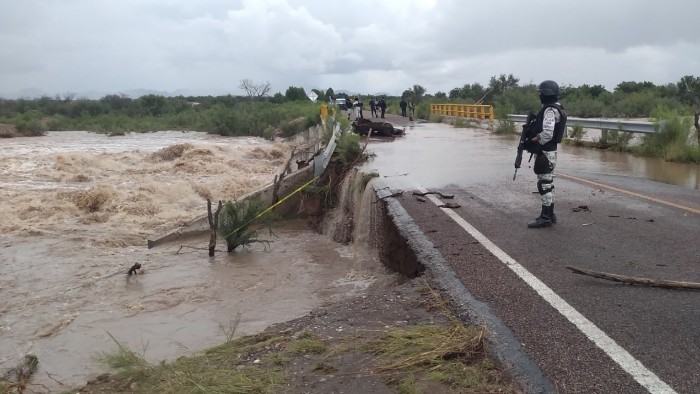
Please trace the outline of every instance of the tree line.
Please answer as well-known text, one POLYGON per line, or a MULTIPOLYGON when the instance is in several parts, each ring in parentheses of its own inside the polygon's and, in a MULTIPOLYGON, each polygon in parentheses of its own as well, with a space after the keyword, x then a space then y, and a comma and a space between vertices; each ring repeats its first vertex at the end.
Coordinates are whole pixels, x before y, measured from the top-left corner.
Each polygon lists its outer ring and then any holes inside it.
MULTIPOLYGON (((658 108, 675 111, 682 115, 690 115, 700 112, 700 77, 692 76, 684 76, 678 82, 659 85, 649 82, 622 81, 611 92, 602 85, 591 85, 585 84, 578 86, 560 85, 561 92, 560 99, 571 116, 584 117, 614 117, 618 118, 651 117, 658 108)), ((518 77, 502 74, 491 78, 488 86, 475 83, 453 88, 449 93, 437 92, 432 98, 437 101, 465 103, 473 104, 477 103, 492 104, 497 113, 502 119, 506 113, 523 114, 540 107, 535 83, 521 84, 518 77)))
POLYGON ((303 88, 290 86, 284 94, 278 93, 272 96, 186 96, 169 97, 151 94, 132 99, 124 94, 111 94, 98 99, 76 98, 72 95, 10 100, 0 99, 0 123, 14 125, 21 133, 41 135, 46 131, 81 130, 117 134, 163 130, 193 130, 231 136, 249 135, 272 138, 276 135, 292 135, 320 122, 319 108, 308 99, 303 88))
MULTIPOLYGON (((272 95, 269 82, 257 83, 244 78, 238 85, 247 95, 168 97, 150 94, 134 99, 118 93, 107 95, 98 100, 76 98, 72 95, 32 99, 0 100, 0 122, 16 125, 18 129, 35 130, 85 130, 114 133, 132 131, 167 130, 198 130, 227 135, 255 135, 269 137, 283 128, 287 132, 294 132, 295 123, 304 126, 319 123, 318 108, 308 98, 304 87, 289 86, 284 93, 279 92, 272 95)), ((700 113, 700 77, 684 76, 678 82, 660 85, 649 82, 622 81, 611 92, 601 85, 561 86, 561 100, 571 117, 612 117, 621 118, 652 117, 660 110, 671 111, 680 115, 695 115, 695 124, 700 113)), ((508 113, 524 114, 540 107, 535 83, 522 83, 513 74, 492 76, 487 86, 472 82, 445 92, 428 93, 423 86, 416 84, 402 92, 401 96, 386 96, 389 113, 398 113, 398 103, 401 99, 412 100, 416 103, 416 117, 429 119, 429 103, 494 104, 496 118, 504 119, 508 113)), ((321 101, 329 102, 344 95, 336 95, 332 87, 326 90, 312 89, 321 101)), ((368 101, 374 94, 359 94, 368 101)))

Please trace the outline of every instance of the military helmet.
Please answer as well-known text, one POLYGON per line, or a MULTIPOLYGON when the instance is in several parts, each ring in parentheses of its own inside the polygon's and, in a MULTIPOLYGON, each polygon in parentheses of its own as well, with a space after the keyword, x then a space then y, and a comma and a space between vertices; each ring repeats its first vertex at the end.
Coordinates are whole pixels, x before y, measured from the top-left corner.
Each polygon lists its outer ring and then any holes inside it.
POLYGON ((538 85, 537 89, 540 95, 547 96, 559 96, 559 86, 555 81, 551 80, 545 80, 538 85))

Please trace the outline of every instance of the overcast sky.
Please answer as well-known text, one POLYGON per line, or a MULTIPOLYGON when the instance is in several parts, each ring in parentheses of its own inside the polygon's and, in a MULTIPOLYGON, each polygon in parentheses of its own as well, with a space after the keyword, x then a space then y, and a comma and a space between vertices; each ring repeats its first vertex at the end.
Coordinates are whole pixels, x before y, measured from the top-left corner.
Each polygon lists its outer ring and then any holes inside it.
POLYGON ((473 83, 487 85, 491 75, 514 74, 523 84, 552 78, 562 85, 601 84, 612 90, 620 81, 650 81, 656 84, 675 83, 684 75, 700 76, 700 0, 569 0, 346 0, 1 0, 0 15, 0 96, 9 97, 26 89, 38 89, 48 94, 97 92, 104 94, 143 89, 190 94, 243 94, 239 87, 241 79, 271 83, 272 92, 285 92, 288 86, 352 91, 369 94, 380 92, 399 94, 416 83, 432 94, 473 83))

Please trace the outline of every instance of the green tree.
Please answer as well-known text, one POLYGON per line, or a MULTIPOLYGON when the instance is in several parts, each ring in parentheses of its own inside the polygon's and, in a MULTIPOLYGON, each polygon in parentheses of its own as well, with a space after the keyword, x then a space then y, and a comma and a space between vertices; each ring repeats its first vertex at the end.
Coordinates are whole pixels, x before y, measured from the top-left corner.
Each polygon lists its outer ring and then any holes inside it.
POLYGON ((149 114, 153 116, 158 116, 162 114, 165 103, 165 97, 158 95, 149 94, 149 95, 142 96, 139 100, 143 109, 149 114))
POLYGON ((700 146, 700 77, 697 77, 686 75, 677 83, 677 87, 680 101, 692 107, 694 115, 694 126, 696 130, 696 135, 698 142, 698 146, 700 146))
POLYGON ((490 95, 496 95, 501 94, 509 90, 517 87, 520 79, 515 77, 511 74, 508 75, 502 74, 497 77, 495 76, 491 77, 489 84, 490 95))
POLYGON ((414 84, 412 90, 413 94, 412 98, 415 104, 419 104, 422 100, 426 92, 426 89, 420 85, 414 84))
POLYGON ((293 101, 308 100, 307 95, 304 89, 300 87, 289 86, 285 93, 286 100, 293 101))
POLYGON ((284 95, 279 92, 278 92, 272 97, 271 102, 275 104, 279 104, 283 103, 287 101, 287 99, 284 95))
POLYGON ((616 87, 614 91, 621 93, 628 93, 626 94, 640 92, 646 90, 655 88, 655 85, 651 82, 646 81, 644 82, 624 81, 619 83, 616 87))
POLYGON ((123 94, 113 94, 102 97, 99 101, 106 107, 112 111, 123 111, 127 109, 131 104, 131 99, 127 96, 123 94))
POLYGON ((325 97, 326 101, 328 101, 335 98, 335 94, 333 89, 332 88, 328 88, 325 93, 325 97))

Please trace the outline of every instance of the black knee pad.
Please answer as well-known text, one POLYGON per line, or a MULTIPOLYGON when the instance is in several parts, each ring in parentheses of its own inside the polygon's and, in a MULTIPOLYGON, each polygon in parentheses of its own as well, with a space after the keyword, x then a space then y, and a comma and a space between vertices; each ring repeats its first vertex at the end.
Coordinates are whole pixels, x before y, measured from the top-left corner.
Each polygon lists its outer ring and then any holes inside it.
POLYGON ((540 195, 543 195, 554 190, 553 180, 538 180, 537 185, 538 191, 540 195), (543 186, 545 184, 550 184, 551 186, 548 190, 544 191, 543 186))

